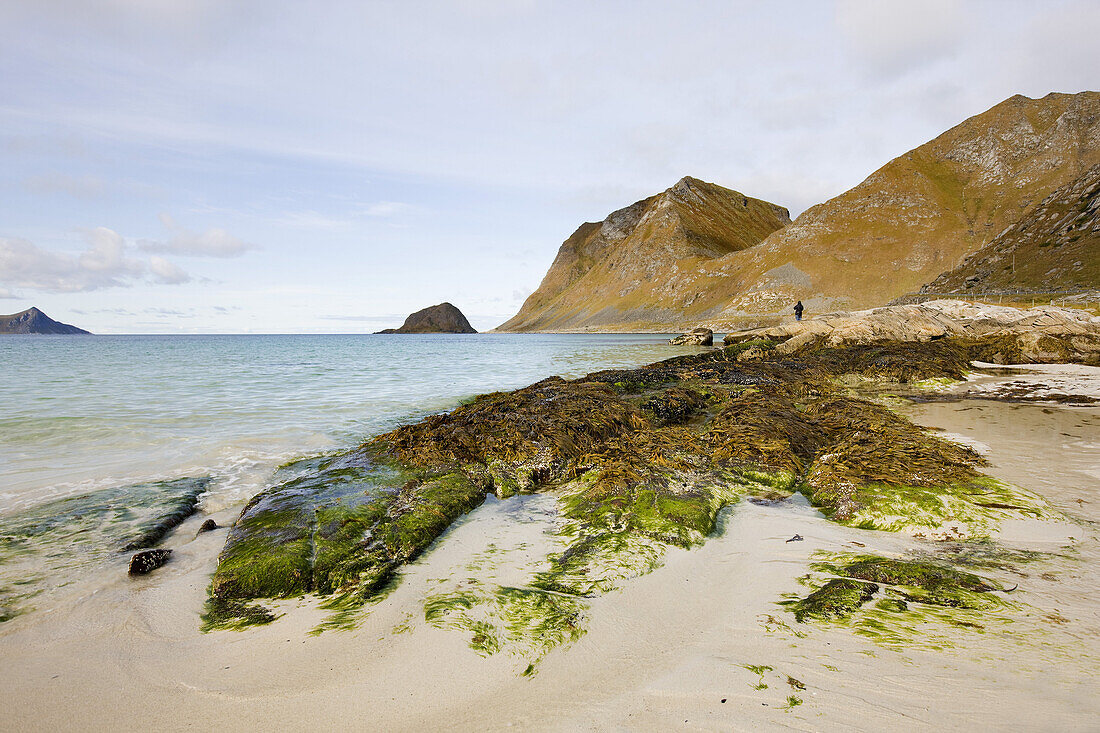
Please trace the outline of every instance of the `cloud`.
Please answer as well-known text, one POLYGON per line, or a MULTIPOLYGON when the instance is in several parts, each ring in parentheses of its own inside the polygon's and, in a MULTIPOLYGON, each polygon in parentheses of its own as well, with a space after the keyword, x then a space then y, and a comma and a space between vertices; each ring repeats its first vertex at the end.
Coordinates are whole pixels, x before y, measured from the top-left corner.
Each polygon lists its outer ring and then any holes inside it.
POLYGON ((151 256, 149 262, 150 270, 159 282, 163 284, 181 284, 191 281, 191 276, 186 272, 176 265, 161 257, 157 256, 151 256))
POLYGON ((163 213, 158 218, 172 234, 167 241, 140 240, 138 245, 143 251, 169 253, 186 256, 230 258, 242 255, 257 246, 240 239, 219 228, 210 228, 200 234, 178 225, 170 215, 163 213))
POLYGON ((391 315, 372 316, 356 315, 319 315, 318 318, 324 320, 352 321, 361 322, 370 322, 390 320, 397 318, 402 318, 405 316, 391 315))
POLYGON ((62 173, 50 173, 27 177, 22 184, 28 191, 38 194, 56 194, 61 193, 80 199, 95 199, 100 198, 106 193, 106 183, 98 177, 88 175, 82 176, 74 176, 62 173))
POLYGON ((964 21, 962 4, 956 0, 926 0, 916 3, 905 0, 842 0, 836 4, 836 20, 842 34, 849 43, 849 50, 874 76, 895 77, 953 54, 965 40, 969 27, 964 21))
POLYGON ((385 218, 394 216, 408 211, 414 208, 409 204, 400 202, 388 201, 380 201, 363 206, 363 215, 370 217, 385 218))
POLYGON ((129 256, 130 248, 123 237, 111 229, 99 227, 87 232, 88 248, 78 254, 49 251, 25 239, 0 237, 0 284, 10 287, 57 293, 87 292, 106 288, 130 286, 144 277, 147 271, 151 272, 156 283, 177 284, 191 280, 187 273, 163 258, 154 257, 148 262, 129 256))

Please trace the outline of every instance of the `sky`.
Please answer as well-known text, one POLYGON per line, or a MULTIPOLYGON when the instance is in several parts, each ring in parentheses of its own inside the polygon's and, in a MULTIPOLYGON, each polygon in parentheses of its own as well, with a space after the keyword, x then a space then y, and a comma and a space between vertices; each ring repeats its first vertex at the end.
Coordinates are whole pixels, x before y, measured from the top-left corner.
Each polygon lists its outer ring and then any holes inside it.
POLYGON ((446 300, 457 305, 480 331, 509 319, 538 285, 563 241, 579 225, 669 187, 686 174, 787 206, 792 216, 859 183, 879 166, 1008 97, 1100 89, 1100 1, 964 0, 793 2, 455 0, 451 2, 214 0, 0 0, 0 314, 37 306, 53 318, 100 333, 363 333, 397 325, 411 312, 446 300))

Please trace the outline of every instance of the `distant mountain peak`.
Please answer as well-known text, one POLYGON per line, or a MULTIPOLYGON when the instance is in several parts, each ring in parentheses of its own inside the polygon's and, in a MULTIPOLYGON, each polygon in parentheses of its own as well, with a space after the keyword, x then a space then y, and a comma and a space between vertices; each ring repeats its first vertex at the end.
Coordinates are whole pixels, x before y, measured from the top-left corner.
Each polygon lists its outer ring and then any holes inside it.
POLYGON ((71 335, 90 334, 86 330, 56 321, 50 318, 37 307, 33 306, 21 312, 10 315, 0 315, 0 334, 38 334, 71 335))

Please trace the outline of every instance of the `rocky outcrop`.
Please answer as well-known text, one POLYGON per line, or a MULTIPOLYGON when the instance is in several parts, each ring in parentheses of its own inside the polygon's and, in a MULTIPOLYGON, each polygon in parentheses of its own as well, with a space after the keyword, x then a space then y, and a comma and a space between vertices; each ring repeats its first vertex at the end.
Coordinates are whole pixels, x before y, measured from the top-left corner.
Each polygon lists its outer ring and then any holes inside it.
POLYGON ((526 301, 517 315, 496 329, 504 331, 570 330, 631 328, 646 323, 673 323, 690 308, 696 294, 685 285, 703 263, 752 246, 791 221, 786 208, 687 176, 667 190, 612 213, 600 223, 583 223, 563 244, 538 289, 526 301))
POLYGON ((700 327, 673 338, 668 342, 672 345, 682 345, 713 346, 713 332, 710 328, 700 327))
POLYGON ((1083 310, 1045 306, 1023 309, 950 300, 937 300, 918 305, 891 306, 863 311, 834 313, 772 327, 731 333, 723 341, 728 345, 763 339, 778 342, 777 352, 789 354, 815 347, 843 347, 889 342, 924 342, 948 337, 996 339, 1003 336, 1015 345, 1002 357, 1018 362, 1050 363, 1068 360, 1088 364, 1100 362, 1100 319, 1083 310))
POLYGON ((845 375, 894 380, 960 379, 973 362, 1002 347, 996 337, 898 341, 807 351, 792 361, 768 339, 676 358, 637 369, 600 371, 572 381, 554 377, 513 392, 482 395, 469 404, 378 436, 354 451, 310 459, 288 467, 283 479, 251 500, 229 534, 211 585, 205 628, 232 628, 275 620, 263 599, 296 597, 313 591, 323 597, 321 606, 342 615, 366 603, 397 581, 400 567, 417 557, 458 518, 478 507, 489 493, 503 500, 517 494, 550 489, 557 500, 561 550, 527 578, 493 590, 489 583, 430 598, 424 617, 469 628, 473 647, 489 655, 526 630, 545 641, 540 650, 578 638, 589 600, 659 566, 668 547, 693 547, 707 540, 723 507, 750 496, 777 502, 798 489, 833 522, 943 539, 987 536, 1004 518, 1043 517, 1048 508, 1040 498, 980 474, 983 459, 968 448, 935 437, 881 404, 853 398, 837 382, 845 375), (756 359, 737 358, 756 349, 756 359))
POLYGON ((385 334, 410 334, 443 333, 470 334, 477 333, 460 310, 449 302, 445 302, 438 305, 423 309, 408 316, 403 325, 397 329, 385 329, 376 333, 385 334))
POLYGON ((90 335, 90 332, 74 326, 55 321, 34 306, 24 311, 16 314, 0 316, 0 334, 42 334, 65 335, 90 335))
POLYGON ((920 292, 941 293, 971 290, 977 292, 1041 292, 1083 290, 1100 290, 1100 163, 1048 196, 1024 217, 984 247, 971 254, 955 269, 944 273, 922 288, 920 292))

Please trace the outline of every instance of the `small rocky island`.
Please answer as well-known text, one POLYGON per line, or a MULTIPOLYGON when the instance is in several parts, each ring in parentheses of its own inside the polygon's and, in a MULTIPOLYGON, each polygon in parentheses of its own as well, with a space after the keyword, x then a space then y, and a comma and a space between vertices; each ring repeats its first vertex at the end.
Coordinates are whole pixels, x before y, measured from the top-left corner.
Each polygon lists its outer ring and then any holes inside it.
POLYGON ((19 313, 8 315, 0 315, 0 334, 40 334, 63 335, 90 335, 90 332, 80 328, 53 320, 36 307, 32 307, 19 313))
POLYGON ((439 333, 472 334, 477 333, 462 312, 455 306, 447 301, 440 304, 423 309, 408 316, 403 325, 396 329, 385 329, 375 333, 384 334, 414 334, 439 333))

